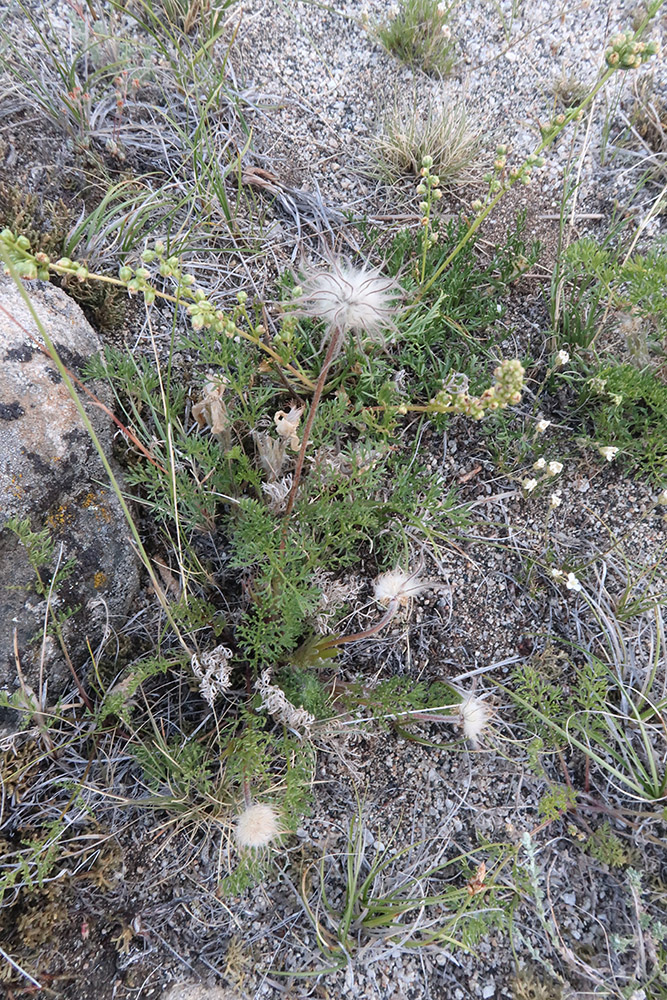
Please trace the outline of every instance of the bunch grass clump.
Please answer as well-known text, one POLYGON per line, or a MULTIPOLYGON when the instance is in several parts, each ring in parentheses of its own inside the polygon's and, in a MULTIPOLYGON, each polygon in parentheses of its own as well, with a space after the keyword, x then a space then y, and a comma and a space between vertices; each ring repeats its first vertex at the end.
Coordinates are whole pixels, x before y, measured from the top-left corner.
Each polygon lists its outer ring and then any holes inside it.
POLYGON ((481 128, 462 102, 449 102, 433 96, 426 98, 415 93, 410 100, 396 101, 373 140, 372 153, 375 173, 386 182, 393 183, 409 175, 419 176, 425 156, 431 156, 433 172, 439 176, 444 188, 471 183, 480 175, 485 143, 481 128))
POLYGON ((388 19, 380 23, 376 29, 377 36, 385 48, 406 64, 419 66, 424 72, 441 76, 447 75, 453 68, 455 61, 455 41, 448 23, 448 18, 452 5, 438 0, 401 0, 397 8, 391 11, 388 19))

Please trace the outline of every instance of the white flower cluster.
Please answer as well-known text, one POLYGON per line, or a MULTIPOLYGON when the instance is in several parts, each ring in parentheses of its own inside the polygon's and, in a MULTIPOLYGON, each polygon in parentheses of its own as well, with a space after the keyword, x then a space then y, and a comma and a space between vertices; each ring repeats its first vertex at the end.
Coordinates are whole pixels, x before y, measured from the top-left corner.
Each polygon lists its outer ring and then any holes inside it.
POLYGON ((280 687, 271 683, 271 670, 265 669, 255 683, 255 689, 260 696, 263 708, 275 719, 298 732, 307 732, 316 721, 315 716, 303 708, 296 708, 288 699, 280 687))
POLYGON ((231 687, 231 659, 233 655, 232 651, 223 645, 219 645, 210 651, 200 654, 192 654, 191 665, 193 672, 198 679, 200 692, 203 698, 212 706, 219 695, 231 687))
MULTIPOLYGON (((563 463, 553 460, 548 462, 541 456, 533 465, 533 471, 543 473, 544 477, 543 482, 560 474, 564 468, 563 463)), ((539 481, 534 477, 525 477, 520 484, 527 495, 531 493, 539 486, 539 481)), ((559 505, 560 501, 550 504, 555 507, 559 505)), ((556 495, 552 493, 552 497, 556 495)))
POLYGON ((619 448, 614 446, 599 446, 598 449, 599 454, 608 462, 612 462, 615 458, 619 451, 619 448))

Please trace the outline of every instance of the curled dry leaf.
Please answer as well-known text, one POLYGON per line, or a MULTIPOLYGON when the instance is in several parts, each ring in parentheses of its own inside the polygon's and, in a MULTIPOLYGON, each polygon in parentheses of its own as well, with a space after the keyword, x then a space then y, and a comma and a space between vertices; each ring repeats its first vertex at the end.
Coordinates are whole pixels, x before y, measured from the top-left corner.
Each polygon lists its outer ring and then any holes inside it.
POLYGON ((260 466, 267 475, 269 482, 273 482, 279 477, 283 467, 285 459, 286 442, 282 439, 278 440, 271 438, 269 434, 259 431, 253 431, 252 436, 257 449, 257 455, 260 466))
POLYGON ((229 435, 229 415, 223 397, 228 381, 223 377, 219 377, 216 381, 209 381, 205 384, 202 399, 192 407, 192 414, 200 429, 208 426, 215 437, 222 438, 229 435))

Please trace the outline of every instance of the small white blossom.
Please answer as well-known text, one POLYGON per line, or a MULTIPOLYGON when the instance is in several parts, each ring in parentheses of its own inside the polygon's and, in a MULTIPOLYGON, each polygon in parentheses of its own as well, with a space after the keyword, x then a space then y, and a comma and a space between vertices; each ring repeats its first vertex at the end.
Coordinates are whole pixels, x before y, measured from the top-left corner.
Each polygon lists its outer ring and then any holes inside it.
POLYGON ((552 422, 543 418, 538 420, 536 424, 536 430, 539 434, 543 434, 552 422))
POLYGON ((262 804, 255 804, 247 807, 236 820, 236 838, 238 845, 242 848, 256 849, 266 847, 279 835, 280 831, 276 811, 270 805, 262 804))
POLYGON ((541 456, 533 465, 533 469, 537 471, 544 469, 546 467, 546 463, 545 459, 541 456))
POLYGON ((446 16, 449 9, 449 5, 442 0, 438 4, 438 13, 442 16, 446 16))
POLYGON ((464 735, 474 745, 478 744, 480 736, 490 721, 491 713, 487 704, 482 699, 469 694, 457 707, 463 728, 464 735))
POLYGON ((547 472, 549 476, 553 476, 557 475, 562 472, 563 464, 557 461, 550 461, 547 466, 547 472))
POLYGON ((619 450, 619 447, 609 446, 602 446, 598 448, 598 452, 605 458, 607 462, 612 462, 615 458, 619 450))
POLYGON ((522 487, 527 493, 531 493, 538 485, 537 480, 533 478, 525 478, 522 482, 522 487))
POLYGON ((582 587, 580 582, 572 572, 569 572, 567 575, 565 585, 568 590, 571 590, 576 592, 581 591, 582 587))
POLYGON ((287 440, 290 448, 294 451, 298 451, 300 447, 300 442, 298 436, 298 429, 304 408, 291 405, 289 412, 281 410, 277 411, 274 416, 274 421, 277 432, 281 438, 287 440))
POLYGON ((550 495, 549 500, 549 504, 552 509, 556 509, 560 506, 562 502, 562 498, 559 491, 556 491, 550 495))
POLYGON ((451 37, 451 30, 448 25, 444 24, 441 28, 441 33, 443 37, 448 41, 451 37))
POLYGON ((570 354, 566 351, 561 349, 557 353, 555 359, 555 366, 558 367, 563 366, 568 363, 570 359, 570 354))
POLYGON ((550 572, 551 577, 556 581, 559 582, 563 579, 565 575, 563 571, 554 567, 550 572))

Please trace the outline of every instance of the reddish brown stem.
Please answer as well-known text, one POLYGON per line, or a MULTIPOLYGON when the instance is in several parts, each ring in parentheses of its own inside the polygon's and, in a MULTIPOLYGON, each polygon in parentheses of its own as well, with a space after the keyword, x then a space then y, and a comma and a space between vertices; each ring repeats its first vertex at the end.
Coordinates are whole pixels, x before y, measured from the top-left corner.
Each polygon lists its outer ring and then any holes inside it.
POLYGON ((324 387, 327 374, 333 360, 337 353, 342 335, 342 330, 332 328, 329 344, 313 394, 310 405, 308 416, 304 427, 301 445, 296 464, 292 486, 288 498, 283 523, 283 545, 285 539, 290 517, 293 510, 302 473, 307 449, 314 420, 324 387))
POLYGON ((328 640, 320 645, 320 649, 332 648, 340 645, 358 641, 367 637, 373 636, 391 622, 394 618, 399 608, 397 603, 392 602, 387 611, 380 621, 373 626, 366 630, 338 637, 333 636, 328 640))

